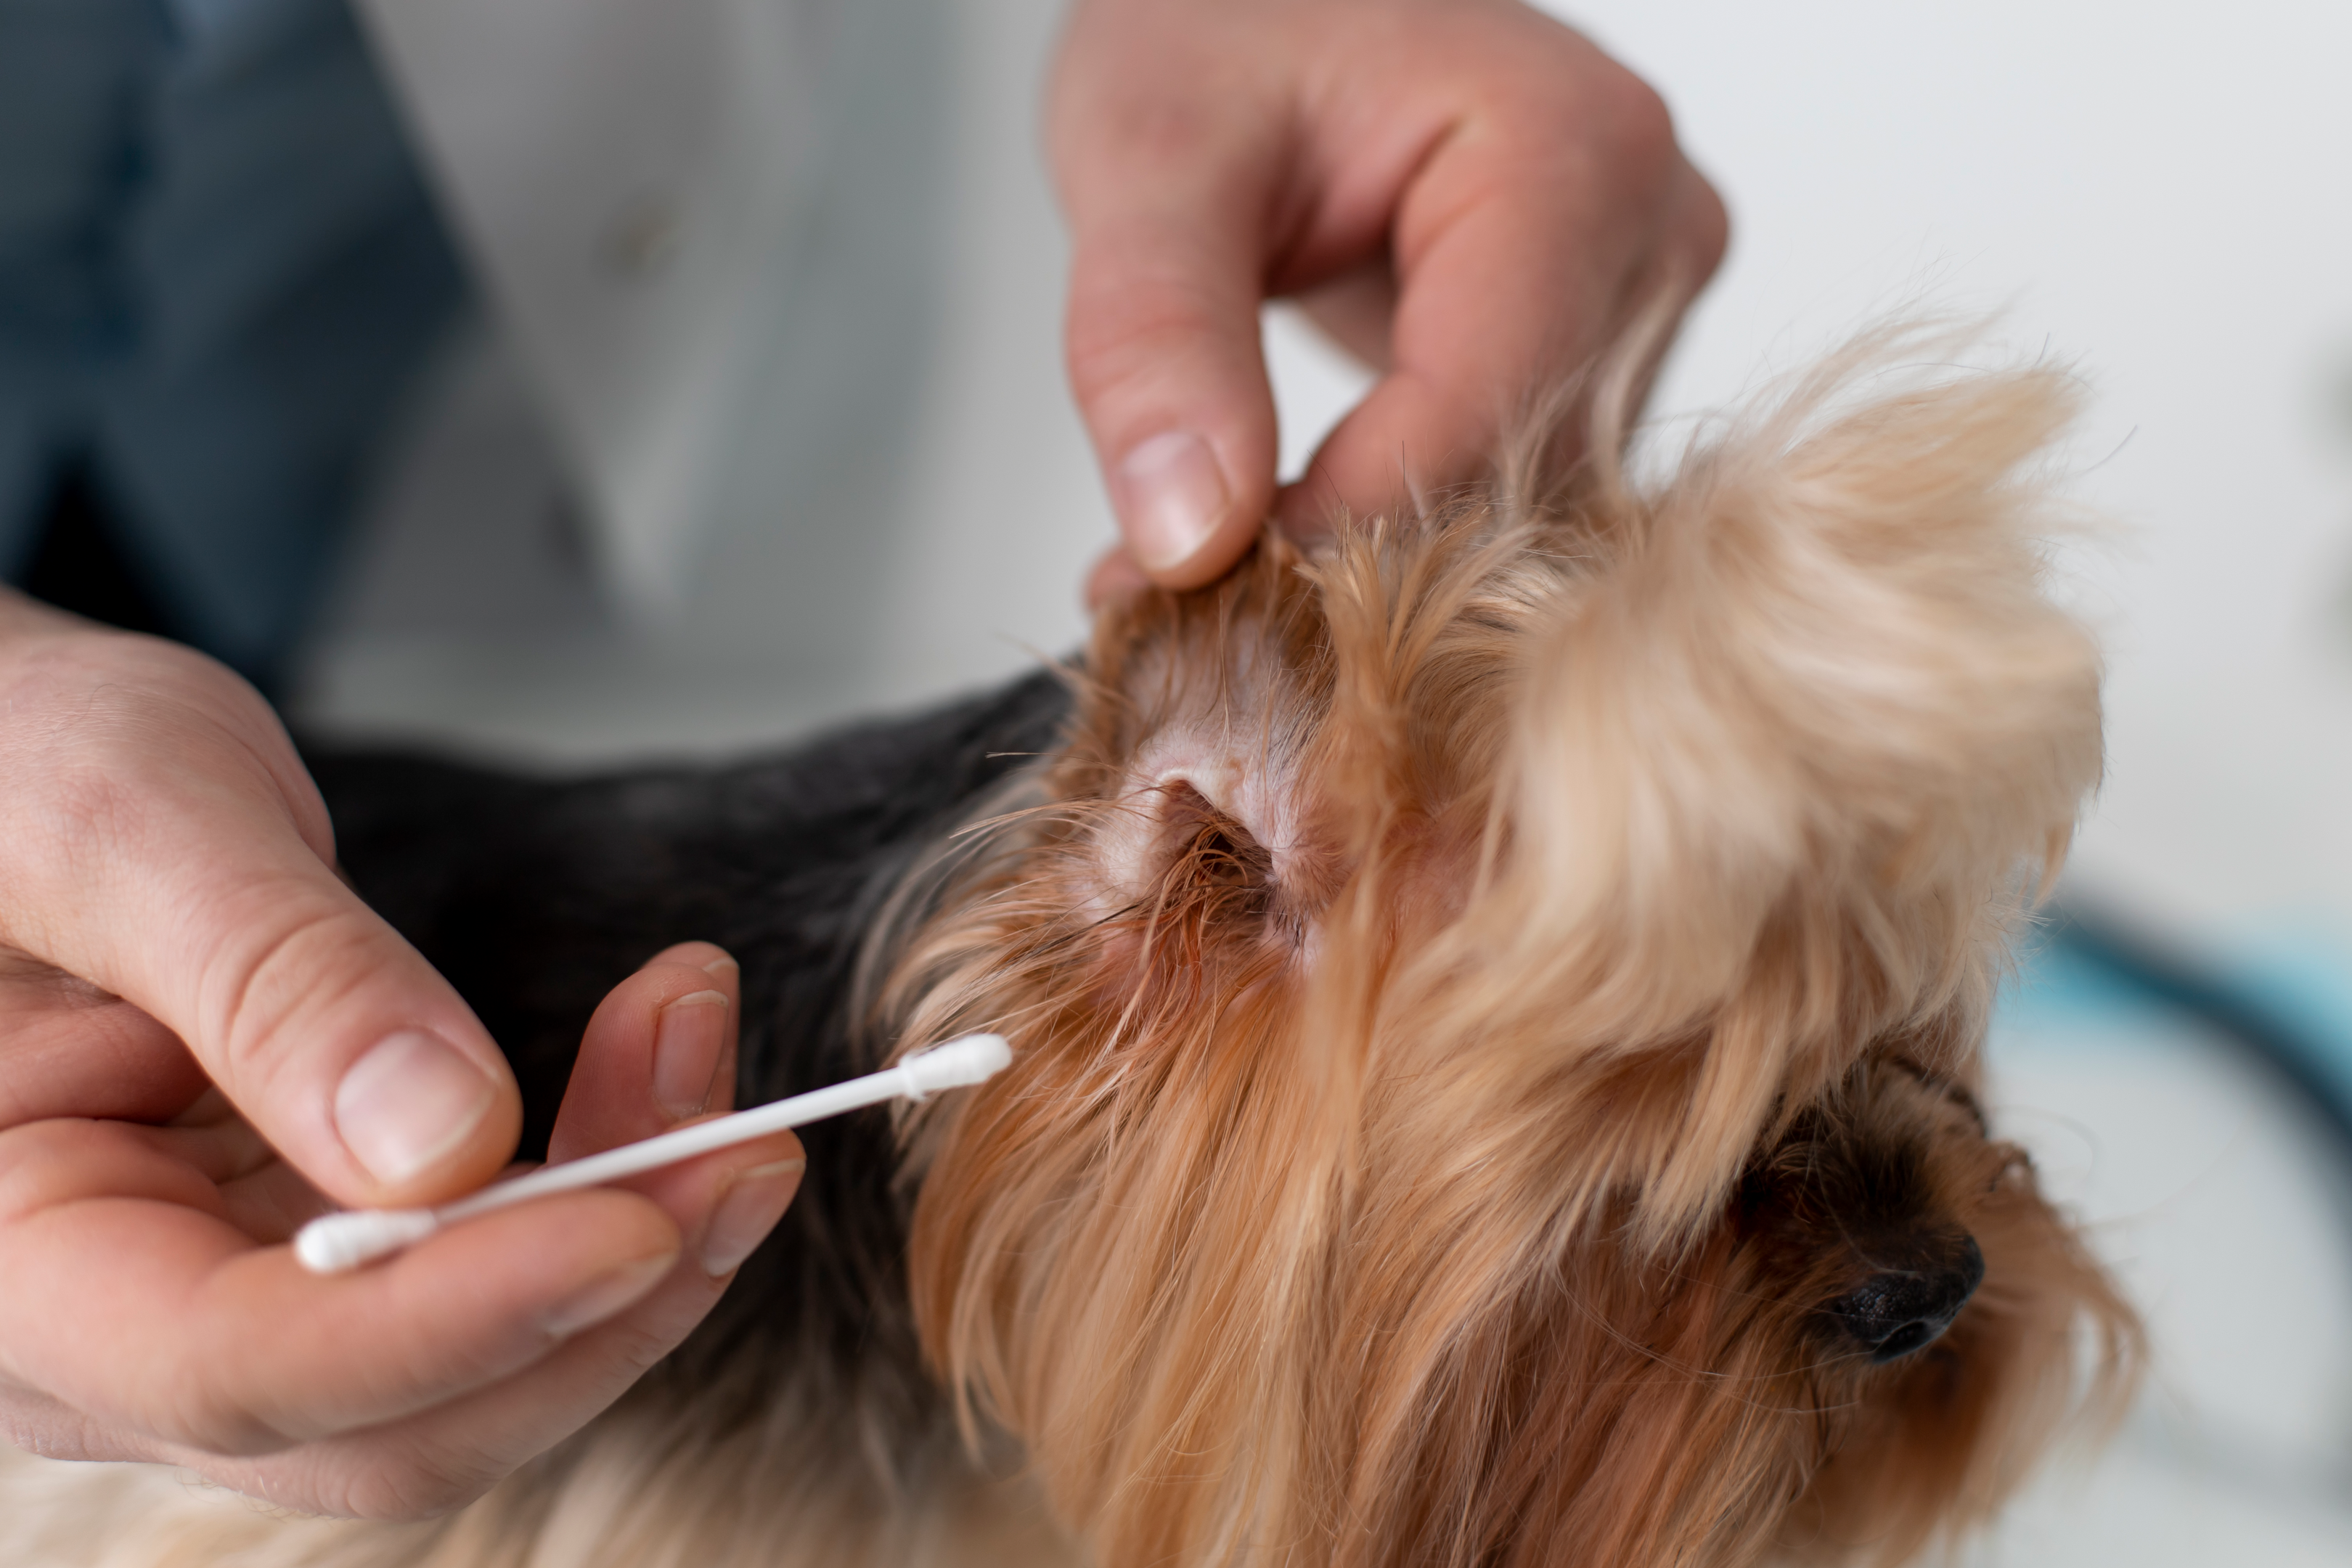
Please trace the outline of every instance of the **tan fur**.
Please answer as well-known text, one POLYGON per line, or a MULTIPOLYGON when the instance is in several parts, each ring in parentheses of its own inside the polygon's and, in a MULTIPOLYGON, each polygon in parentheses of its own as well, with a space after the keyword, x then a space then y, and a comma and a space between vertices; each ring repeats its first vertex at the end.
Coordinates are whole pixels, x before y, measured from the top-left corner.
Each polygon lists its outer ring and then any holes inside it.
POLYGON ((877 952, 879 1035, 915 1045, 984 1026, 1013 1038, 1013 1068, 908 1125, 914 1308, 975 1444, 1018 1439, 1039 1493, 985 1479, 947 1446, 877 1468, 793 1438, 789 1419, 710 1438, 684 1405, 638 1399, 453 1522, 413 1528, 276 1521, 145 1475, 94 1473, 91 1495, 136 1497, 152 1524, 74 1556, 34 1510, 0 1527, 7 1561, 128 1568, 213 1561, 270 1568, 653 1568, 654 1564, 1047 1563, 1640 1568, 1900 1560, 1989 1516, 2074 1405, 2112 1410, 2128 1386, 2137 1342, 2131 1315, 1974 1106, 1979 1046, 2012 928, 2053 873, 2100 763, 2096 652, 2042 589, 2054 503, 2028 469, 2072 409, 2071 384, 2046 369, 1925 380, 1895 373, 1927 340, 1880 332, 1695 447, 1664 484, 1637 488, 1617 466, 1625 392, 1599 396, 1600 460, 1557 475, 1530 463, 1412 519, 1353 525, 1311 556, 1273 538, 1224 583, 1104 616, 1083 669, 1071 737, 1022 802, 911 884, 877 952), (1985 1281, 1940 1342, 1881 1366, 1839 1338, 1824 1307, 1917 1253, 1974 1237, 1985 1281))
POLYGON ((2040 587, 2048 498, 2018 470, 2065 422, 2071 385, 2046 370, 1945 381, 1847 406, 1848 388, 1911 346, 1894 333, 1867 342, 1696 452, 1655 494, 1635 494, 1612 463, 1449 503, 1412 524, 1359 527, 1309 561, 1273 541, 1231 582, 1107 618, 1088 656, 1079 726, 1039 812, 1004 826, 997 867, 909 959, 895 998, 907 1038, 997 1026, 1021 1045, 1016 1067, 923 1130, 913 1285, 926 1342, 980 1412, 1024 1437, 1055 1507, 1108 1563, 1728 1563, 1753 1561, 1804 1516, 1819 1540, 1892 1558, 1991 1509, 2070 1390, 2073 1325, 2095 1322, 2110 1373, 2128 1353, 2130 1317, 2037 1197, 2020 1158, 1972 1132, 1939 1134, 1920 1159, 1999 1170, 1998 1205, 1955 1191, 1944 1221, 1980 1226, 1997 1276, 1930 1365, 1976 1348, 1934 1398, 1916 1367, 1819 1369, 1801 1322, 1830 1289, 1721 1325, 1722 1275, 1756 1268, 1726 1205, 1803 1113, 1853 1100, 1868 1062, 1895 1059, 1965 1092, 2011 923, 2053 868, 2099 766, 2096 653, 2040 587), (1868 1488, 1848 1481, 1863 1436, 1919 1467, 1868 1488))

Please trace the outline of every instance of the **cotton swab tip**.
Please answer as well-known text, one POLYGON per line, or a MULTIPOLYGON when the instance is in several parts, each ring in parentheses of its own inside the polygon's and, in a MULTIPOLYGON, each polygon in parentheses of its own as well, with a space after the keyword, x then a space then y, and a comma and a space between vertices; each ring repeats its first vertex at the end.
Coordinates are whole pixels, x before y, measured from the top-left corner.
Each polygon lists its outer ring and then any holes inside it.
POLYGON ((430 1210, 361 1210, 325 1215, 305 1225, 295 1240, 295 1254, 303 1267, 313 1274, 343 1273, 434 1235, 441 1221, 430 1210))
POLYGON ((1010 1046, 1003 1037, 992 1034, 974 1034, 906 1058, 898 1066, 913 1096, 919 1098, 948 1089, 975 1085, 1003 1070, 1013 1059, 1010 1046))

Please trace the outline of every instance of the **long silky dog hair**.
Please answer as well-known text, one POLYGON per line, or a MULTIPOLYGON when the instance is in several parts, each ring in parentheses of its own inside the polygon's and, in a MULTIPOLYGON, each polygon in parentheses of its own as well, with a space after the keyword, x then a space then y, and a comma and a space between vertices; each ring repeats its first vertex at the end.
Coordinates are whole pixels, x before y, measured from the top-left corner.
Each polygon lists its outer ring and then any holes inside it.
POLYGON ((2062 520, 2035 462, 2069 417, 2072 383, 2049 368, 1925 377, 1901 368, 1942 344, 1888 330, 1695 437, 1672 474, 1640 485, 1620 459, 1629 376, 1599 388, 1590 460, 1553 464, 1540 443, 1480 487, 1301 550, 1271 536, 1224 582, 1108 612, 1081 662, 917 719, 858 729, 754 764, 550 784, 386 754, 316 757, 353 882, 459 986, 513 1056, 542 1143, 584 1018, 608 986, 671 940, 708 937, 743 963, 742 1100, 793 1093, 971 1027, 1003 1030, 1019 1053, 1007 1074, 893 1121, 879 1112, 811 1130, 801 1198, 698 1335, 590 1429, 450 1520, 396 1525, 272 1519, 125 1470, 92 1474, 76 1508, 38 1510, 20 1468, 12 1562, 530 1568, 1048 1563, 1465 1568, 1897 1563, 1990 1517, 2073 1410, 2114 1408, 2137 1356, 2132 1315, 1979 1107, 1979 1048, 2010 941, 2057 865, 2101 763, 2096 650, 2044 593, 2044 541, 2062 520), (65 1544, 99 1507, 126 1520, 102 1556, 65 1544))

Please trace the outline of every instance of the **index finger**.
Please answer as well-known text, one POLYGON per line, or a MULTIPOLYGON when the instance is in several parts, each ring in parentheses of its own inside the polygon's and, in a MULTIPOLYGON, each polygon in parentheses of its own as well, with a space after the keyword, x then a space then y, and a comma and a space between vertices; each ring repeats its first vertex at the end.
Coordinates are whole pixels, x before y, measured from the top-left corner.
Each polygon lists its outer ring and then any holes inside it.
POLYGON ((285 1247, 258 1247, 225 1218, 213 1184, 148 1130, 120 1123, 52 1121, 0 1132, 0 1263, 10 1287, 0 1294, 0 1374, 113 1426, 213 1454, 257 1453, 401 1417, 506 1377, 546 1356, 571 1336, 626 1309, 657 1286, 679 1255, 678 1229, 654 1202, 608 1190, 576 1194, 455 1228, 380 1268, 329 1279, 304 1272, 285 1247))

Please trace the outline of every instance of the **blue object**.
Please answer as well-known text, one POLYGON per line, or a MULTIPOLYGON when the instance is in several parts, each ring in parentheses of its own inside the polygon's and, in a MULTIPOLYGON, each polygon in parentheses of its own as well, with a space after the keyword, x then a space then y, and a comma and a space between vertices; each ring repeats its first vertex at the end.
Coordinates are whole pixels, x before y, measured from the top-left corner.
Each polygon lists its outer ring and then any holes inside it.
POLYGON ((2107 1026, 2159 1009, 2192 1016, 2304 1105, 2328 1137, 2352 1174, 2352 976, 2342 953, 2323 943, 2268 942, 2245 957, 2190 952, 2130 921, 2077 901, 2067 904, 2029 942, 2019 974, 2001 997, 2000 1013, 2008 1023, 2047 1036, 2084 1021, 2107 1026))
POLYGON ((104 497, 124 557, 186 638, 252 675, 273 671, 297 637, 331 564, 379 435, 466 292, 462 273, 363 37, 343 0, 0 0, 0 575, 22 579, 57 476, 78 462, 104 497))

